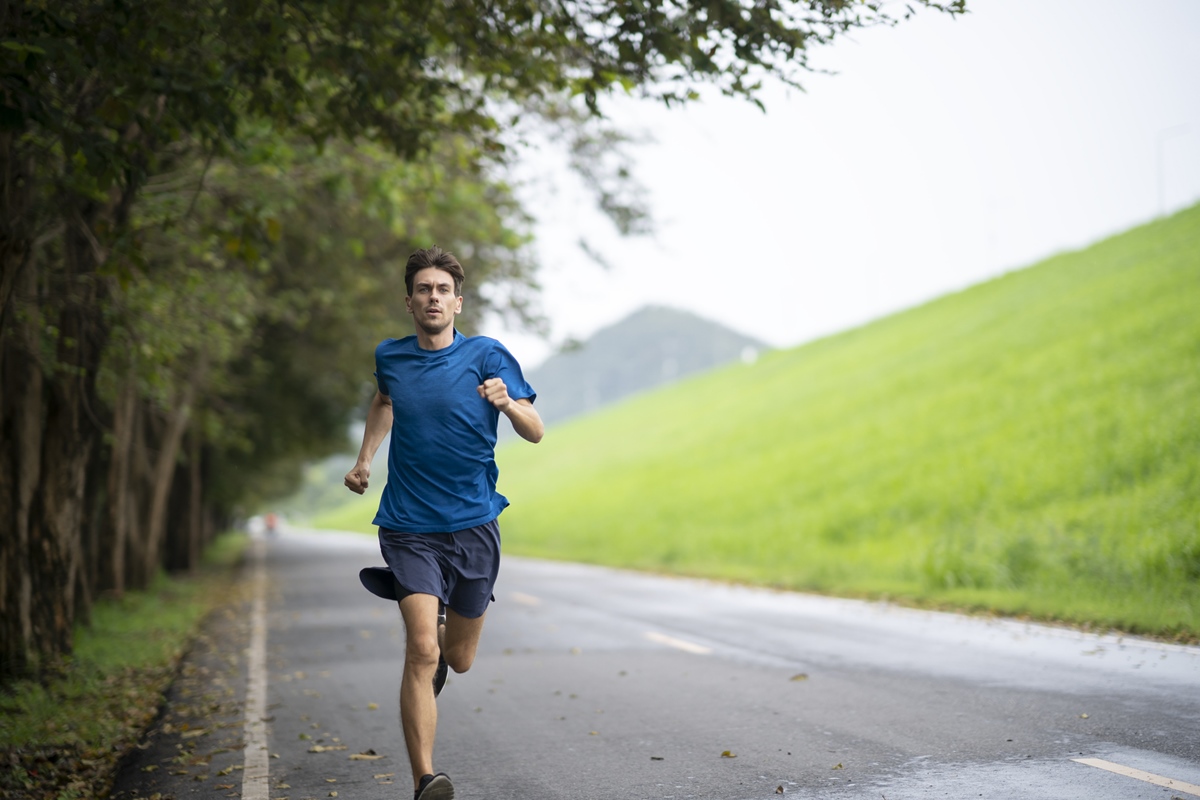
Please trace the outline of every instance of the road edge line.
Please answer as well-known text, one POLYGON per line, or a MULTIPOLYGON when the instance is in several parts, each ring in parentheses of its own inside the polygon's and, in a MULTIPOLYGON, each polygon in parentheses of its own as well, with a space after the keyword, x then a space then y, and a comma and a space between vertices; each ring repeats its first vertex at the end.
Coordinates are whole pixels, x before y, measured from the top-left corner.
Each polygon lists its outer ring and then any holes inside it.
POLYGON ((247 654, 247 685, 245 703, 243 782, 241 796, 242 800, 269 800, 269 746, 266 727, 266 707, 267 685, 266 662, 266 599, 265 542, 257 539, 252 546, 254 564, 252 581, 253 591, 251 618, 251 636, 247 654))

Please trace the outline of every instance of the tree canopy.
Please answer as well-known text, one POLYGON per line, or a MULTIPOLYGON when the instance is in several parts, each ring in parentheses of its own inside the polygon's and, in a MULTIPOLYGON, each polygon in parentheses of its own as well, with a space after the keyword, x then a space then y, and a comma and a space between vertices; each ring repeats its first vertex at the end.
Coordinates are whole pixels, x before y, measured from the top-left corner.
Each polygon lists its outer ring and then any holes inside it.
MULTIPOLYGON (((597 123, 602 95, 628 91, 669 103, 692 101, 704 85, 753 101, 765 78, 799 84, 812 49, 861 27, 895 23, 913 10, 858 0, 569 1, 287 0, 283 2, 127 0, 15 0, 0 7, 0 523, 0 680, 36 671, 70 649, 72 627, 99 594, 144 586, 158 568, 189 568, 205 540, 250 501, 285 490, 303 462, 336 449, 370 372, 370 348, 402 310, 400 268, 411 249, 437 243, 457 252, 469 270, 468 330, 489 309, 530 322, 537 277, 526 247, 530 226, 506 180, 520 126, 548 125, 572 138, 573 158, 618 226, 636 231, 645 209, 613 188, 597 165, 615 139, 597 123)), ((914 5, 961 14, 965 3, 921 0, 914 5)))

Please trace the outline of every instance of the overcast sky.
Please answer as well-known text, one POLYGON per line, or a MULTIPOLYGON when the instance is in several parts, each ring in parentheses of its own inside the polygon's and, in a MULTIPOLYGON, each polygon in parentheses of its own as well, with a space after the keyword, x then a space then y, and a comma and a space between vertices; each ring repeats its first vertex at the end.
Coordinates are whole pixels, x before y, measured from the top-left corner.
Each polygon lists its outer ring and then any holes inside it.
POLYGON ((864 31, 817 54, 815 64, 839 74, 808 77, 806 94, 771 86, 765 94, 766 115, 747 103, 714 97, 683 111, 628 100, 608 105, 610 114, 632 133, 648 132, 655 141, 635 148, 637 176, 647 188, 658 229, 653 237, 621 239, 570 175, 547 154, 530 154, 529 208, 536 216, 544 310, 552 324, 552 344, 493 325, 484 331, 505 342, 528 369, 569 336, 581 339, 648 303, 684 308, 780 347, 796 345, 944 294, 1200 201, 1200 0, 967 0, 971 14, 955 19, 927 11, 895 28, 864 31), (581 236, 602 252, 611 267, 602 269, 577 246, 581 236))

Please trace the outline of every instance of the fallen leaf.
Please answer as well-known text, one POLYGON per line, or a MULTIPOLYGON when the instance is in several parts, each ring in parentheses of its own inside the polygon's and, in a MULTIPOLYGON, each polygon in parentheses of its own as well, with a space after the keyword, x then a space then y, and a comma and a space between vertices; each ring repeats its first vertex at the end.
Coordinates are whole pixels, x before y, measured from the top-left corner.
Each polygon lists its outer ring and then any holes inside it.
POLYGON ((649 760, 656 761, 661 761, 665 760, 664 757, 655 756, 651 756, 649 760))
POLYGON ((597 731, 590 731, 589 734, 590 735, 594 736, 599 735, 597 731))
POLYGON ((839 770, 844 769, 843 764, 839 762, 837 765, 831 768, 833 770, 839 770))
POLYGON ((219 784, 214 788, 221 789, 230 789, 234 788, 235 784, 219 784))
POLYGON ((778 785, 775 791, 776 794, 784 794, 785 790, 783 786, 782 785, 778 785))
POLYGON ((376 754, 374 750, 369 750, 362 753, 353 754, 349 756, 349 760, 376 760, 384 758, 384 756, 376 754))
POLYGON ((325 782, 330 783, 336 783, 338 779, 334 778, 327 778, 326 777, 325 782))
POLYGON ((721 752, 721 758, 736 758, 737 756, 729 750, 721 752))
POLYGON ((313 753, 320 753, 334 751, 343 751, 349 748, 345 745, 318 745, 308 748, 308 752, 313 753))
POLYGON ((158 769, 158 765, 149 765, 142 768, 142 772, 152 772, 158 769))
POLYGON ((805 673, 798 673, 790 678, 790 681, 795 682, 803 681, 808 680, 809 676, 805 673))
POLYGON ((367 705, 368 710, 378 710, 378 704, 374 702, 372 702, 367 705))
POLYGON ((372 777, 377 780, 386 778, 390 778, 394 777, 395 773, 380 773, 382 774, 377 774, 372 777))
POLYGON ((1088 719, 1089 715, 1087 713, 1083 713, 1079 715, 1081 719, 1088 719))
POLYGON ((333 797, 334 798, 338 797, 338 792, 336 791, 330 791, 328 795, 329 797, 333 797))

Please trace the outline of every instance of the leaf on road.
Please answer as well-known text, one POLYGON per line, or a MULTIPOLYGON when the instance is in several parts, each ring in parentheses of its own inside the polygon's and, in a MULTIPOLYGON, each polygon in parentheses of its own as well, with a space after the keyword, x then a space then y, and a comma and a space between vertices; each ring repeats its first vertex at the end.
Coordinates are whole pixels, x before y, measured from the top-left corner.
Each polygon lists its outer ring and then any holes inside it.
POLYGON ((1083 713, 1079 715, 1081 719, 1088 719, 1089 715, 1087 713, 1083 713))
POLYGON ((373 776, 374 779, 378 780, 386 778, 390 778, 394 777, 395 773, 380 773, 373 776))
POLYGON ((321 753, 333 751, 343 751, 348 749, 348 746, 344 745, 318 745, 308 748, 308 752, 313 753, 321 753))
POLYGON ((736 758, 737 756, 729 750, 726 750, 721 753, 721 758, 736 758))
POLYGON ((808 674, 804 673, 798 673, 790 678, 790 681, 795 682, 805 681, 809 678, 808 674))
POLYGON ((375 760, 383 758, 385 757, 378 754, 372 749, 359 753, 353 754, 349 756, 349 760, 375 760))
POLYGON ((324 778, 325 782, 330 783, 336 783, 338 779, 334 778, 324 778))
POLYGON ((656 756, 652 756, 651 755, 650 760, 655 761, 661 761, 665 760, 664 757, 656 756))
POLYGON ((578 655, 582 653, 582 649, 578 647, 572 647, 570 650, 570 654, 574 655, 578 655))
POLYGON ((367 704, 367 709, 372 711, 377 710, 378 710, 378 704, 374 702, 372 702, 367 704))
POLYGON ((844 769, 843 764, 839 762, 839 763, 830 769, 834 770, 840 770, 844 769))
POLYGON ((589 735, 594 736, 599 735, 597 731, 591 731, 590 730, 589 735))
POLYGON ((775 791, 776 794, 784 794, 785 790, 783 786, 782 785, 778 785, 775 791))

